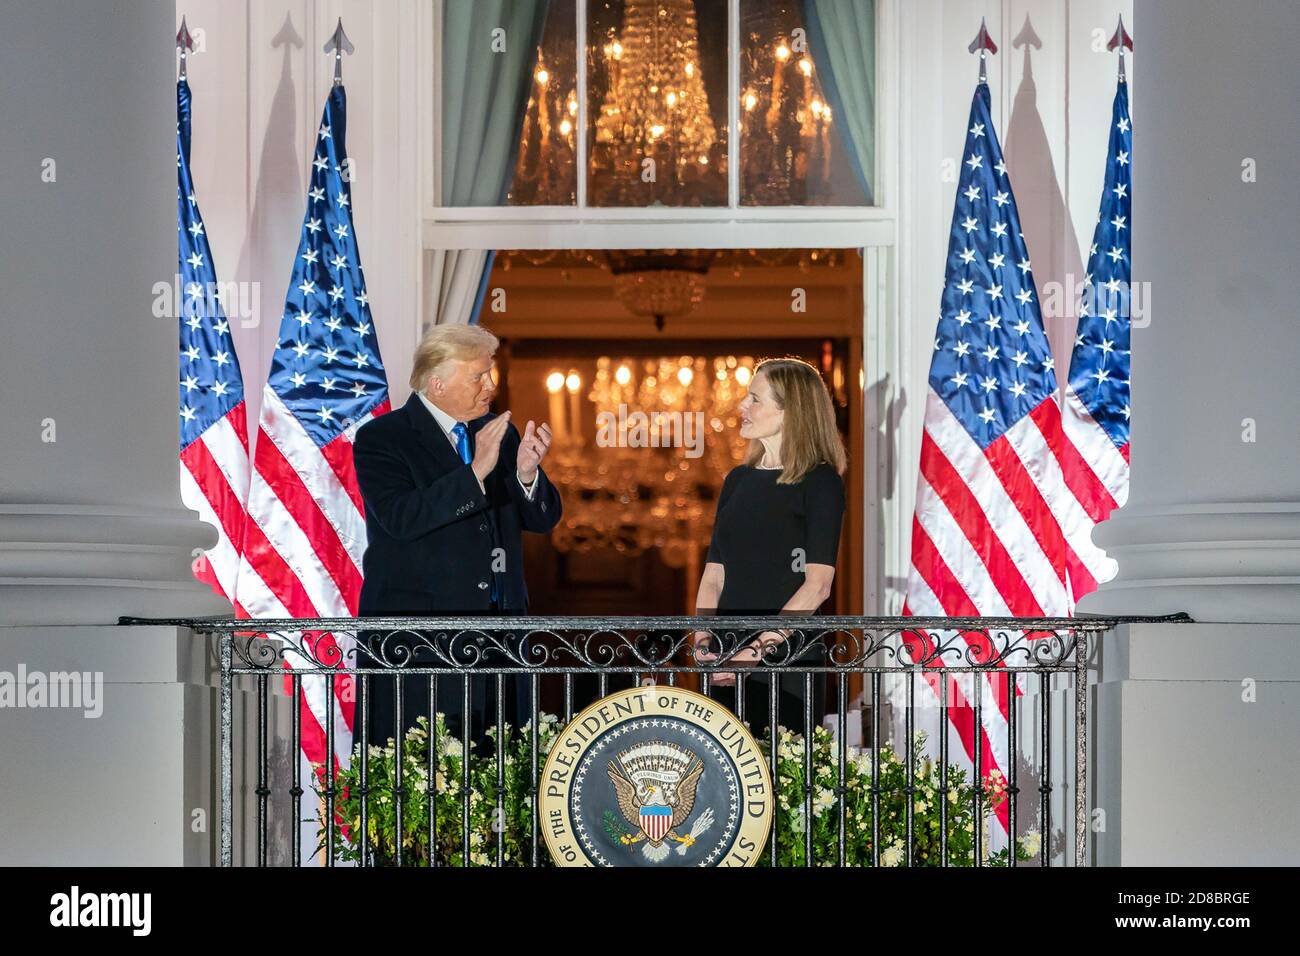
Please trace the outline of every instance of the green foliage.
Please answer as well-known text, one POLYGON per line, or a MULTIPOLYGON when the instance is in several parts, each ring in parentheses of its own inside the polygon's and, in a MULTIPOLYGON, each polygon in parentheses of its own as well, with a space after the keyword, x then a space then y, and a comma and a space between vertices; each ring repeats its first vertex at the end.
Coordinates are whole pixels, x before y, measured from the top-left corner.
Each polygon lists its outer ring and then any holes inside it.
MULTIPOLYGON (((420 718, 417 727, 407 732, 402 752, 402 780, 405 796, 402 807, 403 866, 429 866, 429 812, 431 802, 436 814, 436 859, 439 866, 464 866, 463 811, 466 767, 461 740, 447 733, 444 715, 437 714, 435 738, 435 788, 430 787, 428 718, 420 718)), ((495 745, 490 755, 471 754, 468 769, 470 866, 495 866, 498 832, 503 840, 503 865, 528 866, 531 860, 532 796, 527 785, 531 760, 531 727, 516 730, 507 724, 500 809, 495 745)), ((396 859, 396 764, 392 737, 386 745, 369 747, 368 776, 369 791, 367 828, 376 865, 392 865, 396 859)), ((336 814, 343 825, 335 827, 337 860, 359 861, 361 801, 359 746, 348 769, 339 773, 336 784, 336 814)), ((543 715, 538 726, 538 773, 560 730, 554 715, 543 715)), ((543 843, 539 849, 539 862, 549 866, 549 856, 543 843)), ((495 727, 488 732, 495 741, 495 727)))
MULTIPOLYGON (((463 866, 462 822, 465 762, 460 739, 448 735, 441 713, 435 723, 435 788, 429 784, 429 726, 425 717, 407 735, 402 754, 403 813, 402 828, 403 865, 429 867, 429 809, 432 802, 437 820, 435 857, 439 865, 463 866)), ((470 866, 495 866, 498 832, 504 845, 503 865, 528 866, 531 858, 532 799, 528 784, 531 750, 530 727, 507 728, 499 810, 496 754, 471 754, 468 766, 470 866)), ((975 826, 974 791, 963 769, 949 766, 946 798, 940 793, 940 768, 923 754, 925 734, 914 736, 913 866, 940 865, 940 800, 947 799, 948 863, 954 866, 972 866, 975 826)), ((777 838, 777 866, 803 866, 805 859, 805 757, 803 736, 779 729, 774 832, 777 838)), ((839 820, 837 747, 828 731, 817 727, 812 740, 812 840, 814 865, 834 866, 838 859, 839 820)), ((848 747, 845 769, 845 834, 847 866, 872 866, 872 753, 848 747)), ((369 747, 368 776, 370 795, 367 827, 377 865, 392 865, 396 859, 395 755, 391 738, 386 746, 369 747)), ((907 764, 886 744, 879 756, 880 861, 885 867, 906 865, 907 764)), ((360 804, 360 752, 336 781, 336 860, 359 860, 360 804)), ((538 726, 538 771, 562 729, 556 716, 543 713, 538 726)), ((982 825, 986 834, 993 811, 1006 796, 1004 780, 985 780, 982 825)), ((1039 836, 1031 831, 1017 841, 1017 859, 1027 860, 1037 853, 1039 836)), ((607 812, 604 824, 612 839, 626 830, 622 820, 607 812)), ((985 865, 1007 865, 1006 849, 985 859, 985 865)), ((552 864, 539 832, 539 863, 552 864)), ((771 865, 766 848, 759 865, 771 865)))
MULTIPOLYGON (((924 755, 925 733, 917 733, 913 740, 913 866, 941 866, 941 801, 947 799, 948 866, 973 866, 975 833, 974 790, 964 769, 949 765, 946 798, 943 794, 940 766, 924 755)), ((806 775, 804 738, 781 728, 779 732, 776 789, 777 866, 805 866, 806 775)), ((839 840, 838 747, 828 729, 814 729, 812 757, 812 859, 816 866, 837 866, 839 840)), ((848 866, 873 866, 873 811, 872 788, 873 760, 870 750, 845 749, 845 861, 848 866)), ((907 762, 888 744, 881 746, 879 758, 880 866, 906 866, 907 804, 907 762)), ((986 782, 982 817, 985 849, 992 813, 1005 798, 1005 787, 996 779, 986 782)), ((1028 860, 1036 850, 1037 834, 1031 832, 1018 839, 1017 860, 1028 860)), ((1007 865, 1007 850, 989 856, 986 848, 984 865, 1007 865)), ((770 865, 770 847, 763 853, 761 865, 770 865)), ((766 737, 759 741, 766 757, 770 752, 766 737)))

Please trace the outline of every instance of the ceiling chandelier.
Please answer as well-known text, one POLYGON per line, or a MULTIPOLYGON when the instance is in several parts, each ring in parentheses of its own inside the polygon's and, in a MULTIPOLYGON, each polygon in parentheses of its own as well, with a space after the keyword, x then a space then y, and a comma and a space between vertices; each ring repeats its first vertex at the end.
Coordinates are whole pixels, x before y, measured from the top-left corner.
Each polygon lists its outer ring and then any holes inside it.
POLYGON ((606 261, 614 278, 614 294, 631 314, 653 318, 657 331, 663 331, 666 318, 687 315, 702 300, 705 290, 705 277, 716 254, 709 250, 610 250, 605 252, 606 261))
POLYGON ((622 27, 602 48, 609 83, 595 123, 592 151, 592 200, 595 205, 645 206, 659 203, 683 205, 683 192, 689 192, 694 203, 705 201, 700 189, 721 157, 714 155, 719 144, 702 75, 694 0, 625 0, 622 27))

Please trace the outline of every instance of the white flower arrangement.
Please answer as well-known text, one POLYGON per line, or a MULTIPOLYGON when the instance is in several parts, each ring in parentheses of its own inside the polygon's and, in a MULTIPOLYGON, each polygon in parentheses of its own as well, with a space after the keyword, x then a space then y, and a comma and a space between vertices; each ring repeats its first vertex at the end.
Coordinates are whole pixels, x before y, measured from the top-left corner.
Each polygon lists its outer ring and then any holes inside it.
MULTIPOLYGON (((912 791, 913 859, 907 860, 908 758, 885 743, 876 754, 868 748, 846 748, 842 798, 839 791, 839 748, 828 731, 816 727, 809 750, 802 736, 778 727, 773 832, 778 866, 802 866, 807 839, 811 840, 815 866, 838 865, 841 798, 845 831, 846 862, 852 866, 938 865, 942 856, 939 845, 940 801, 947 800, 948 864, 967 867, 973 862, 975 790, 961 767, 948 767, 946 790, 941 787, 940 766, 923 755, 925 732, 914 734, 912 791), (811 817, 806 814, 805 761, 811 761, 811 817), (878 852, 870 845, 877 833, 881 842, 878 852), (877 805, 880 821, 872 820, 877 805)), ((496 753, 466 755, 459 739, 446 734, 445 717, 439 713, 431 729, 424 724, 409 733, 403 749, 403 780, 408 789, 403 805, 403 863, 427 866, 435 856, 440 864, 461 866, 464 808, 469 805, 471 866, 497 866, 497 842, 502 838, 502 864, 531 864, 534 802, 528 777, 532 764, 531 724, 504 729, 504 793, 498 798, 496 753), (436 746, 437 764, 432 790, 427 787, 429 744, 436 746), (436 814, 437 846, 428 846, 431 808, 436 814), (468 773, 468 795, 462 781, 468 773)), ((394 751, 389 747, 370 746, 368 831, 376 862, 382 865, 395 857, 394 751)), ((336 807, 347 826, 335 828, 337 856, 350 861, 359 857, 360 813, 359 761, 355 759, 336 781, 336 807)), ((559 738, 561 727, 557 715, 543 714, 538 717, 538 767, 559 738)), ((983 782, 982 823, 989 823, 1007 784, 997 775, 983 782)), ((1017 859, 1030 859, 1042 849, 1042 836, 1031 830, 1016 840, 1017 859)), ((988 864, 1006 865, 1006 850, 985 857, 988 864)), ((761 853, 760 865, 770 865, 771 845, 761 853)), ((770 739, 765 733, 758 741, 766 754, 770 739)), ((544 847, 538 859, 550 863, 544 847)))

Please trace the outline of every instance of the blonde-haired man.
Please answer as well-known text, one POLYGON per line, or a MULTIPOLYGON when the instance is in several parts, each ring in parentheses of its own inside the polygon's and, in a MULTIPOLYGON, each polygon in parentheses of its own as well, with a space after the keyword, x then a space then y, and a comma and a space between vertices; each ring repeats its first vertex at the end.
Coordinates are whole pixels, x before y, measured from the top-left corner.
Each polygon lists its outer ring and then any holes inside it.
MULTIPOLYGON (((526 613, 528 597, 523 574, 522 532, 548 533, 561 518, 561 498, 540 467, 551 442, 550 426, 529 421, 521 437, 508 411, 496 416, 488 411, 496 387, 492 376, 498 339, 480 326, 435 326, 417 347, 410 383, 413 393, 403 407, 366 424, 357 433, 352 452, 365 509, 367 538, 359 612, 363 616, 516 615, 526 613)), ((396 711, 394 679, 373 679, 363 700, 370 743, 381 743, 428 713, 428 681, 406 676, 400 725, 396 711)), ((399 662, 407 651, 415 652, 409 667, 438 661, 429 646, 436 639, 372 633, 362 641, 387 662, 399 662)), ((471 734, 482 741, 487 722, 495 723, 494 681, 471 681, 471 734)), ((439 678, 437 710, 446 713, 451 732, 460 735, 462 688, 460 678, 439 678)), ((529 718, 508 712, 523 703, 518 691, 503 700, 508 720, 517 726, 529 718)), ((441 649, 460 660, 476 652, 465 639, 441 649)), ((361 653, 359 666, 375 666, 361 653)))

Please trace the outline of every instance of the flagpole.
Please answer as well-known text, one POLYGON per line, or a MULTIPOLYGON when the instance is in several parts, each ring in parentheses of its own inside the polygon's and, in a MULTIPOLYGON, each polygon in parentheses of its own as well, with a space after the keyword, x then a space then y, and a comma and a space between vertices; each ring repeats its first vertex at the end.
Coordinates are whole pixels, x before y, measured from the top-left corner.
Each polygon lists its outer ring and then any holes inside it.
POLYGON ((344 31, 342 21, 340 16, 335 30, 330 38, 323 47, 323 51, 327 53, 334 52, 334 65, 333 86, 342 86, 342 57, 345 52, 350 55, 356 50, 344 31))
MULTIPOLYGON (((355 52, 355 47, 345 33, 341 17, 339 17, 334 31, 323 47, 323 53, 334 53, 333 87, 337 88, 343 86, 342 69, 342 60, 344 52, 350 55, 355 52)), ((328 834, 330 810, 325 793, 318 793, 318 811, 322 829, 328 834)), ((333 789, 337 763, 334 753, 326 754, 327 766, 327 789, 333 789)), ((323 867, 332 865, 334 850, 333 846, 326 846, 320 856, 319 865, 323 867)), ((363 856, 366 848, 365 835, 362 834, 363 856)), ((301 755, 295 755, 295 759, 301 759, 301 755)), ((326 721, 333 720, 331 714, 326 721)), ((300 705, 295 701, 295 707, 300 705)))
POLYGON ((180 54, 178 81, 187 81, 187 71, 188 53, 193 50, 194 46, 191 35, 188 30, 186 18, 183 17, 181 26, 176 37, 177 48, 180 54))
POLYGON ((1126 83, 1126 70, 1125 49, 1133 51, 1133 41, 1125 29, 1121 13, 1119 17, 1117 29, 1108 43, 1107 50, 1112 51, 1118 49, 1119 53, 1118 60, 1118 83, 1126 83))
POLYGON ((979 53, 979 72, 978 83, 987 85, 987 58, 990 53, 996 55, 998 48, 988 32, 985 18, 981 18, 981 25, 977 35, 968 48, 970 54, 979 53))

